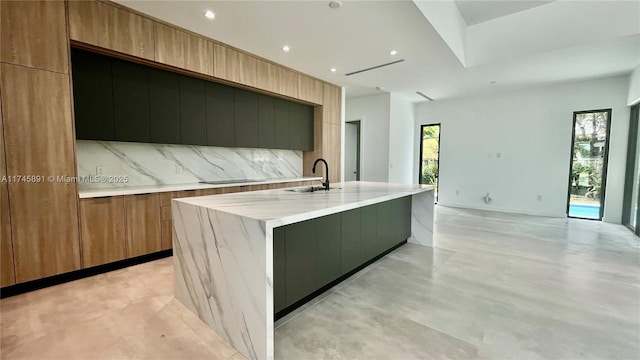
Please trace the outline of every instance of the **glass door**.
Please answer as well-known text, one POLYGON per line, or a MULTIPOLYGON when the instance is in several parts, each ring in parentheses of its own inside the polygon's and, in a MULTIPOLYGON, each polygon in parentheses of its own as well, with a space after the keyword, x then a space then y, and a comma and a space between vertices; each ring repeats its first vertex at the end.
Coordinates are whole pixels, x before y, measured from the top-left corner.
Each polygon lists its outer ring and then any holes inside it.
POLYGON ((420 133, 420 148, 421 152, 420 161, 419 184, 434 185, 434 197, 436 204, 438 197, 439 159, 440 124, 433 124, 431 125, 422 125, 420 133))
POLYGON ((601 220, 603 215, 606 181, 606 172, 608 156, 610 120, 611 114, 611 109, 574 112, 571 159, 567 213, 569 217, 601 220))

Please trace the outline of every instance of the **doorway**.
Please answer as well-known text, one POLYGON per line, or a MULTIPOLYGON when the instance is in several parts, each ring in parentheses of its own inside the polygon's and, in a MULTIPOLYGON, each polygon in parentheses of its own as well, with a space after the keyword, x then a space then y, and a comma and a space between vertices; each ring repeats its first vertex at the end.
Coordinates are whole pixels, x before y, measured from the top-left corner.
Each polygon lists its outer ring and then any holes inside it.
POLYGON ((597 110, 574 112, 568 193, 567 212, 567 217, 602 220, 606 186, 606 175, 608 156, 611 109, 597 110))
POLYGON ((361 124, 360 119, 356 121, 352 121, 346 122, 345 131, 345 181, 360 181, 360 150, 361 146, 360 142, 361 134, 361 124))
POLYGON ((440 123, 436 124, 422 125, 420 133, 420 159, 419 184, 434 185, 434 197, 436 204, 438 197, 439 170, 440 128, 440 123))

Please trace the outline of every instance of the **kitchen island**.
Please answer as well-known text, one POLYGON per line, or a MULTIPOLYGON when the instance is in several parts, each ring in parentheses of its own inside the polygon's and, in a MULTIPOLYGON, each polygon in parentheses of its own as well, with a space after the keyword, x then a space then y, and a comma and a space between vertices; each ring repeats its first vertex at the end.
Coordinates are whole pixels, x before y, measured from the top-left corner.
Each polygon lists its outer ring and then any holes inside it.
POLYGON ((331 191, 302 192, 281 189, 180 199, 172 200, 174 262, 176 283, 176 298, 240 352, 249 359, 272 359, 275 309, 297 304, 317 291, 348 275, 370 260, 399 245, 405 240, 424 246, 431 246, 433 219, 433 186, 428 186, 362 182, 338 184, 331 191), (355 236, 360 241, 356 246, 367 246, 361 252, 352 245, 355 236), (372 237, 378 239, 376 247, 367 245, 366 240, 372 237), (373 226, 359 226, 366 219, 372 221, 373 226), (299 258, 310 254, 317 257, 310 260, 299 258), (385 235, 378 238, 376 232, 385 235), (378 214, 367 217, 366 213, 378 214))

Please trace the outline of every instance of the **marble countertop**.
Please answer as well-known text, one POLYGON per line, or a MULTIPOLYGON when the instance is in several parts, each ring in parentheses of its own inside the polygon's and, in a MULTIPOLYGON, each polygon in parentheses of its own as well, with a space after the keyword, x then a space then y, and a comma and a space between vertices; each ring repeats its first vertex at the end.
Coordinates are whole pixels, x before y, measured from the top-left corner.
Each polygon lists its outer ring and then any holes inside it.
POLYGON ((137 186, 89 189, 79 190, 79 198, 90 198, 111 196, 128 195, 163 192, 206 189, 236 186, 261 185, 267 184, 304 181, 322 181, 323 177, 304 177, 302 178, 283 178, 260 180, 240 183, 236 182, 216 184, 196 183, 160 185, 137 186))
POLYGON ((289 191, 285 189, 278 189, 187 198, 172 200, 181 203, 190 204, 257 220, 267 221, 270 225, 275 226, 285 225, 373 204, 428 191, 433 191, 433 186, 423 185, 401 184, 370 182, 355 182, 332 184, 333 189, 329 191, 318 191, 305 193, 289 191))

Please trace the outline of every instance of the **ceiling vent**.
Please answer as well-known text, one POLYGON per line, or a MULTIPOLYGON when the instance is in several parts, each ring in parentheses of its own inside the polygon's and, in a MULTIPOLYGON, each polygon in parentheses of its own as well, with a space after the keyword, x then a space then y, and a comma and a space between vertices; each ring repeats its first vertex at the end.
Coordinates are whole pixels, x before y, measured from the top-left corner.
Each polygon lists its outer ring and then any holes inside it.
POLYGON ((399 60, 383 64, 378 65, 371 67, 355 71, 345 74, 345 76, 349 76, 368 71, 384 67, 395 64, 400 63, 406 61, 403 59, 401 59, 399 60))
POLYGON ((422 97, 428 100, 429 101, 434 101, 433 99, 423 93, 419 91, 418 91, 415 93, 422 97))

